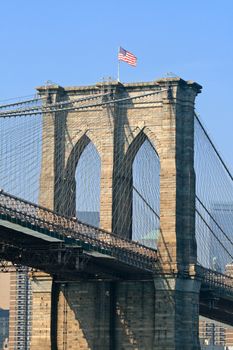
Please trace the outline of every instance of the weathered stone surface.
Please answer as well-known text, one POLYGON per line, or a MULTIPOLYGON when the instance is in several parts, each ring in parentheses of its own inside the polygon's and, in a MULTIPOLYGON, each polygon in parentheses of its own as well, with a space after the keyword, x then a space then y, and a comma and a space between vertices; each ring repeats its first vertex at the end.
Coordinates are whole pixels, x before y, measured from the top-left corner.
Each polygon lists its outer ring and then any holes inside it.
POLYGON ((31 279, 32 291, 33 298, 32 303, 32 326, 31 345, 30 350, 51 350, 51 341, 50 337, 51 325, 51 294, 52 278, 48 275, 42 272, 40 273, 38 272, 33 275, 31 279))
MULTIPOLYGON (((160 178, 160 223, 161 228, 158 246, 158 251, 162 273, 160 280, 162 287, 157 285, 158 279, 153 283, 135 282, 135 286, 128 282, 115 285, 114 300, 109 305, 106 299, 95 299, 97 285, 91 284, 82 305, 74 306, 75 299, 73 287, 68 287, 67 295, 60 293, 58 307, 58 344, 64 343, 62 336, 65 325, 69 321, 67 340, 70 349, 141 349, 195 350, 199 348, 197 336, 198 297, 199 293, 198 286, 188 280, 182 282, 184 289, 180 288, 181 281, 174 278, 174 285, 168 291, 164 274, 185 274, 196 261, 195 220, 195 176, 193 166, 194 142, 194 100, 201 87, 194 82, 186 82, 179 78, 171 78, 149 83, 125 84, 124 86, 115 82, 86 87, 61 88, 56 86, 38 88, 41 95, 50 94, 52 101, 81 98, 104 92, 111 92, 114 98, 125 98, 154 92, 158 93, 112 105, 98 106, 69 113, 62 113, 44 118, 43 139, 43 156, 40 200, 41 204, 65 214, 75 215, 75 167, 86 145, 91 141, 95 144, 101 159, 100 226, 105 229, 116 232, 127 237, 131 238, 132 202, 132 165, 135 155, 146 138, 153 144, 159 156, 161 169, 160 178), (104 309, 99 319, 96 313, 96 303, 104 309), (112 317, 115 313, 116 318, 113 324, 112 317), (86 305, 86 314, 81 310, 86 305), (110 345, 113 338, 116 345, 110 345), (106 339, 106 346, 102 340, 102 337, 106 339), (67 311, 67 316, 64 315, 64 307, 67 311), (103 320, 104 314, 109 315, 103 320)), ((77 287, 77 299, 87 289, 87 282, 78 282, 77 287)), ((100 295, 106 287, 103 283, 100 295)))

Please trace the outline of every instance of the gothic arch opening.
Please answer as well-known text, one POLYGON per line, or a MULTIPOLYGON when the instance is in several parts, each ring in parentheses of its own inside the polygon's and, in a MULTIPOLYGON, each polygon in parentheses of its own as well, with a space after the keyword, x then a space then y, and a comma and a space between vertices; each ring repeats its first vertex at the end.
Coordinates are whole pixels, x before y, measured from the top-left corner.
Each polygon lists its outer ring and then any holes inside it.
POLYGON ((75 217, 84 222, 95 226, 99 226, 100 198, 100 181, 101 163, 99 154, 96 148, 87 135, 83 135, 73 147, 67 160, 64 176, 63 190, 61 194, 61 205, 63 205, 62 212, 69 216, 75 217))
POLYGON ((77 218, 83 222, 99 227, 100 219, 100 189, 101 167, 101 162, 99 154, 96 148, 91 141, 85 148, 82 153, 77 165, 75 173, 76 189, 76 214, 77 218))
POLYGON ((152 143, 145 137, 140 147, 135 155, 132 167, 132 177, 133 181, 132 185, 133 191, 132 218, 132 239, 152 248, 156 248, 158 236, 159 236, 160 218, 159 219, 160 211, 160 163, 158 155, 152 143))
POLYGON ((160 210, 160 163, 158 155, 145 133, 141 131, 129 146, 123 162, 118 164, 119 167, 114 171, 115 179, 115 191, 113 191, 114 198, 113 217, 113 231, 126 238, 135 240, 150 247, 156 248, 156 239, 158 238, 160 222, 159 218, 160 210))

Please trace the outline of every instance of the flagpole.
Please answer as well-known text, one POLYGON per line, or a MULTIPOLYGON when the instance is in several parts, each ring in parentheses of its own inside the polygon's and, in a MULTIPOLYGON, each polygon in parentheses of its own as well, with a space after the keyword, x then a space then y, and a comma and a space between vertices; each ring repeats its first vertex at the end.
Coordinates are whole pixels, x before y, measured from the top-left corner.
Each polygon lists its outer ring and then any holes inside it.
MULTIPOLYGON (((118 68, 117 81, 120 82, 120 65, 119 56, 118 58, 118 68)), ((120 51, 120 46, 118 49, 118 56, 120 51)))

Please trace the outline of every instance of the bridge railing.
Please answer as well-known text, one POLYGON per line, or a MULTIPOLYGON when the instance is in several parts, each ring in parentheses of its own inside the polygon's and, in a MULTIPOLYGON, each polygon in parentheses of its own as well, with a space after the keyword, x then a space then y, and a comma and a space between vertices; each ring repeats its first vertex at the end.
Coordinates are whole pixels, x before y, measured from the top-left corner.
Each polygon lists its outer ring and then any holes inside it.
POLYGON ((67 238, 73 239, 85 247, 85 249, 96 250, 111 256, 135 266, 145 269, 154 270, 157 259, 157 252, 150 248, 144 246, 139 243, 123 238, 115 234, 105 231, 93 226, 85 224, 77 220, 68 217, 62 216, 48 209, 18 198, 2 191, 0 192, 0 215, 7 220, 37 230, 45 230, 49 235, 58 237, 63 240, 67 238))
MULTIPOLYGON (((77 244, 81 244, 87 250, 95 250, 112 256, 125 263, 147 270, 154 272, 157 266, 157 252, 136 242, 122 238, 116 235, 68 217, 62 216, 46 208, 34 204, 18 198, 1 191, 0 194, 0 217, 11 222, 14 222, 19 224, 41 232, 55 236, 63 240, 67 238, 74 239, 77 244)), ((220 288, 225 292, 233 293, 233 276, 223 274, 219 272, 197 265, 196 270, 197 277, 201 279, 203 286, 215 288, 220 288)))
POLYGON ((202 281, 202 285, 214 288, 220 288, 225 292, 223 293, 228 292, 233 293, 233 276, 224 274, 198 265, 197 267, 196 265, 196 271, 198 276, 201 280, 202 281))

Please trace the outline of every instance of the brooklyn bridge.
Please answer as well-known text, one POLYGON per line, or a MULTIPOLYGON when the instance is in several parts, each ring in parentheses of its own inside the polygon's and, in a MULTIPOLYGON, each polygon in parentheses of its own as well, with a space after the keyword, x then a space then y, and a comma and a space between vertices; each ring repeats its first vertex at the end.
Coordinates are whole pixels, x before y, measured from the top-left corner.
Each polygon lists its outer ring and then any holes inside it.
POLYGON ((30 338, 31 350, 62 350, 69 349, 116 350, 125 349, 151 350, 200 350, 198 331, 199 314, 233 326, 233 274, 230 268, 233 261, 233 177, 225 164, 195 111, 195 98, 202 88, 199 84, 176 77, 150 82, 123 84, 113 81, 88 86, 66 87, 50 84, 37 88, 37 94, 29 98, 0 105, 0 256, 2 269, 8 265, 9 260, 16 268, 29 267, 32 292, 32 322, 30 338))

